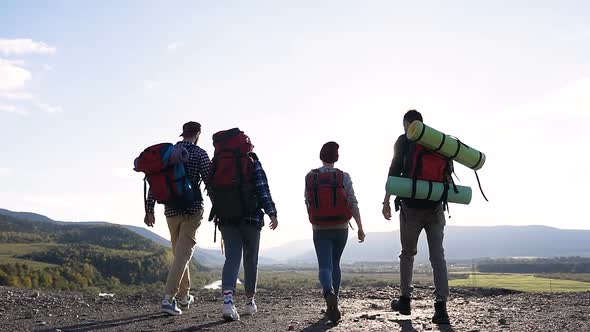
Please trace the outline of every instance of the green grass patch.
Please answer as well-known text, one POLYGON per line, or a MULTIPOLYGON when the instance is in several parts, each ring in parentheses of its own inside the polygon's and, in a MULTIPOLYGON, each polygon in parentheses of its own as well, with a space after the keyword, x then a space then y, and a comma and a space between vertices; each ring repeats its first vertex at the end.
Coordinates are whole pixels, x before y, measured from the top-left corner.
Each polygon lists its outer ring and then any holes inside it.
POLYGON ((29 254, 35 252, 43 252, 53 247, 62 246, 61 244, 49 243, 37 243, 33 244, 29 243, 0 243, 0 264, 5 264, 24 263, 34 268, 54 267, 58 265, 30 260, 14 257, 29 254))
POLYGON ((0 243, 0 260, 4 257, 11 257, 28 254, 34 252, 45 251, 53 247, 59 247, 64 245, 53 243, 0 243))
POLYGON ((478 274, 469 275, 464 279, 455 279, 449 281, 450 286, 462 286, 492 288, 501 288, 510 289, 528 292, 569 292, 586 291, 590 290, 590 283, 578 281, 570 280, 546 278, 528 274, 492 274, 476 273, 478 274))
POLYGON ((590 273, 545 273, 541 274, 536 274, 537 277, 554 279, 567 280, 571 280, 585 282, 589 282, 590 284, 590 273))
MULTIPOLYGON (((320 287, 319 279, 317 270, 302 270, 280 271, 259 271, 258 280, 258 284, 260 288, 275 289, 290 289, 299 288, 320 287)), ((358 273, 342 272, 342 287, 384 287, 399 284, 399 272, 358 273)), ((421 285, 433 285, 433 278, 432 274, 420 273, 414 273, 413 280, 414 284, 421 285)))

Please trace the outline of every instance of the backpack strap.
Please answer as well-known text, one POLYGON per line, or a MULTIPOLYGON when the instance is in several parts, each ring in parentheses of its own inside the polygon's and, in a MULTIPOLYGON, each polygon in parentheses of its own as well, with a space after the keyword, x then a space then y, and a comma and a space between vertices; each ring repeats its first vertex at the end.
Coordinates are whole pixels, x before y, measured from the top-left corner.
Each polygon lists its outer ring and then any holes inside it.
POLYGON ((332 173, 333 180, 332 185, 333 207, 334 206, 335 208, 337 204, 337 191, 340 183, 339 179, 341 178, 337 171, 332 173))
POLYGON ((394 199, 394 208, 396 212, 400 210, 401 204, 401 199, 399 196, 394 199))
POLYGON ((447 135, 443 133, 442 132, 443 137, 439 146, 434 150, 432 151, 437 152, 443 147, 443 146, 445 142, 446 138, 447 135))
POLYGON ((415 199, 416 198, 417 184, 417 179, 418 178, 414 177, 412 179, 412 188, 411 199, 415 199))
POLYGON ((426 200, 429 200, 431 197, 433 186, 433 182, 429 180, 428 182, 429 186, 428 194, 427 195, 426 200))
POLYGON ((147 176, 145 176, 143 181, 144 183, 144 192, 143 196, 144 200, 144 207, 146 214, 148 213, 147 200, 148 193, 147 192, 147 176))
POLYGON ((319 195, 318 196, 319 178, 319 171, 317 170, 313 170, 312 177, 312 186, 314 194, 314 203, 316 208, 320 208, 319 195))
MULTIPOLYGON (((449 206, 448 201, 448 197, 449 183, 447 182, 444 183, 443 191, 443 195, 441 198, 441 200, 443 204, 443 211, 447 211, 449 215, 449 219, 451 218, 449 206)), ((453 181, 453 186, 455 186, 455 191, 458 192, 458 191, 453 181)))
POLYGON ((489 201, 485 195, 482 189, 482 187, 478 176, 477 171, 474 171, 475 173, 478 184, 480 191, 482 194, 485 200, 489 202, 489 201))

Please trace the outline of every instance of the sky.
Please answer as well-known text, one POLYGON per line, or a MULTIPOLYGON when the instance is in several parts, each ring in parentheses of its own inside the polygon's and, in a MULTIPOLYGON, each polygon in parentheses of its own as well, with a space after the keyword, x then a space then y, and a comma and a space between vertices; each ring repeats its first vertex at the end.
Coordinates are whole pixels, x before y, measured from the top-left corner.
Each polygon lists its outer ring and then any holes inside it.
MULTIPOLYGON (((304 175, 320 165, 319 150, 324 142, 334 140, 340 144, 340 159, 336 166, 351 174, 366 233, 399 229, 397 218, 386 222, 381 214, 385 183, 396 137, 403 133, 402 117, 409 108, 421 111, 427 125, 455 136, 486 154, 487 162, 478 173, 489 203, 478 192, 475 176, 467 167, 456 167, 461 184, 474 188, 470 206, 452 205, 447 225, 542 225, 571 229, 590 229, 586 212, 588 188, 590 97, 590 1, 110 1, 5 1, 0 2, 0 166, 0 207, 17 211, 31 211, 64 221, 106 221, 143 227, 143 175, 132 170, 134 158, 147 146, 161 142, 176 142, 183 123, 196 120, 203 125, 199 145, 212 156, 212 134, 237 126, 250 136, 268 176, 279 219, 278 230, 263 229, 261 248, 269 248, 312 235, 303 199, 304 175)), ((213 247, 213 224, 204 221, 196 238, 200 246, 213 247)), ((162 206, 157 207, 155 232, 169 239, 162 206)))

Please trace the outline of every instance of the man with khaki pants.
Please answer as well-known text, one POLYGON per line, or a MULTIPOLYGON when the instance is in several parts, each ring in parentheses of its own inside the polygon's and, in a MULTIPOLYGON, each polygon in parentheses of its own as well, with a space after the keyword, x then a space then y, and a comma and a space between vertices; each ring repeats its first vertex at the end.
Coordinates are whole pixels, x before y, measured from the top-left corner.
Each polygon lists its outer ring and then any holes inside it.
MULTIPOLYGON (((174 146, 185 148, 188 152, 188 161, 184 164, 188 178, 195 190, 196 198, 191 207, 184 209, 179 209, 169 205, 165 205, 165 214, 169 230, 174 259, 170 267, 166 282, 164 298, 161 305, 161 311, 173 315, 180 315, 182 311, 188 309, 194 301, 194 297, 189 294, 190 288, 190 280, 189 265, 196 243, 196 232, 201 223, 203 216, 203 199, 200 191, 199 184, 202 179, 207 189, 208 185, 208 175, 211 162, 206 152, 196 145, 201 132, 201 125, 196 122, 189 122, 183 125, 182 140, 174 146)), ((147 226, 153 227, 155 220, 154 211, 155 201, 150 192, 146 203, 146 215, 144 221, 147 226)))

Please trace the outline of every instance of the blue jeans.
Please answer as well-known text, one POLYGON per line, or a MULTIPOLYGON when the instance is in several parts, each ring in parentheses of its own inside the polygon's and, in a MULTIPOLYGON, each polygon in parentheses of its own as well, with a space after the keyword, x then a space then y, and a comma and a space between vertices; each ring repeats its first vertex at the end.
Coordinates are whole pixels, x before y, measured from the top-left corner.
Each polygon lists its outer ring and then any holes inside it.
POLYGON ((329 292, 339 293, 341 281, 341 277, 340 260, 346 244, 348 236, 348 229, 332 229, 328 230, 313 230, 313 239, 319 266, 319 279, 324 291, 324 296, 329 292))
POLYGON ((242 255, 243 252, 244 262, 244 285, 246 295, 253 296, 256 291, 258 258, 260 238, 260 228, 254 225, 243 223, 230 223, 220 224, 219 227, 223 237, 225 252, 225 261, 222 274, 222 290, 231 290, 235 292, 236 288, 236 281, 238 277, 242 255))

